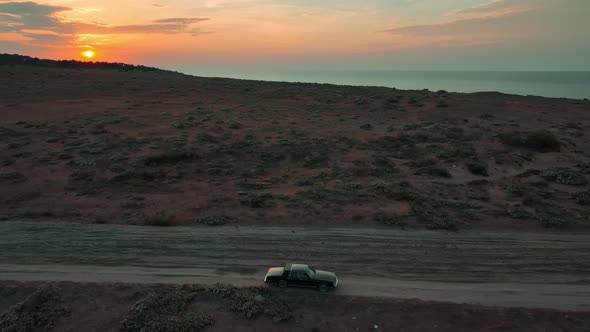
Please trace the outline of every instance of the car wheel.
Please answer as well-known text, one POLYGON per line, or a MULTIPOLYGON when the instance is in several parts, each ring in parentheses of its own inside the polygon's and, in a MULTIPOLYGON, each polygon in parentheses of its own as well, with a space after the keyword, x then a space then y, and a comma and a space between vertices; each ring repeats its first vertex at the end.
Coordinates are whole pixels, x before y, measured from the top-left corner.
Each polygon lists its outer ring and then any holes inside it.
POLYGON ((287 285, 287 281, 283 280, 280 280, 278 284, 280 288, 286 288, 288 284, 287 285))
POLYGON ((320 292, 325 293, 327 292, 329 288, 327 284, 321 284, 319 287, 320 292))

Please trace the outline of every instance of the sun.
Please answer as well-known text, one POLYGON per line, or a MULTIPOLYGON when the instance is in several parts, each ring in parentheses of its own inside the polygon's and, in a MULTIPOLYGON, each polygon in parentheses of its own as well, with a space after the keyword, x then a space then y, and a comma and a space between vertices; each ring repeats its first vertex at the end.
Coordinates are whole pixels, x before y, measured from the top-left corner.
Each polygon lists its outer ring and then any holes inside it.
POLYGON ((96 52, 92 50, 86 50, 81 53, 83 57, 88 58, 86 59, 91 59, 95 57, 96 56, 96 52))

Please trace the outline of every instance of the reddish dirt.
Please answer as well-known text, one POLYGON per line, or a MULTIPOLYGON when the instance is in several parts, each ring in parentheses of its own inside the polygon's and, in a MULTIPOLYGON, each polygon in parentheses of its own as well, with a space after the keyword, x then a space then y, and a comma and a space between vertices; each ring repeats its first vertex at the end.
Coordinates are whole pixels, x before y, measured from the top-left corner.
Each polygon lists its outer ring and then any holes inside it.
POLYGON ((590 101, 483 93, 468 94, 325 85, 263 82, 201 78, 166 72, 120 72, 112 70, 46 68, 1 66, 0 83, 0 218, 40 218, 83 222, 140 224, 161 209, 173 217, 166 223, 190 225, 207 216, 229 216, 239 225, 312 225, 384 227, 374 216, 378 211, 399 219, 409 228, 506 229, 537 230, 545 227, 588 229, 590 152, 590 101), (517 130, 525 135, 539 131, 549 132, 560 144, 559 151, 542 151, 503 143, 499 136, 517 130), (540 176, 522 175, 527 169, 543 176, 553 167, 563 167, 581 181, 578 185, 564 184, 540 176), (386 195, 374 189, 382 183, 396 191, 404 182, 415 196, 386 195), (466 165, 475 161, 484 164, 490 176, 472 175, 466 165), (430 159, 438 169, 448 170, 448 177, 430 174, 428 168, 420 165, 430 159), (421 211, 433 211, 445 220, 436 220, 421 211), (160 158, 157 163, 146 164, 148 156, 160 158), (176 159, 172 153, 186 153, 176 159))

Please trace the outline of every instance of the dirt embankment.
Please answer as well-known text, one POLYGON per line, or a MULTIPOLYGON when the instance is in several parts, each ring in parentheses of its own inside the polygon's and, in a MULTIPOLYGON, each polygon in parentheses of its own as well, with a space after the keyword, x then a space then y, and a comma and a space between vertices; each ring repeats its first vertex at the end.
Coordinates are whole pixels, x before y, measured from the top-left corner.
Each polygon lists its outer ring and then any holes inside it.
POLYGON ((122 284, 24 283, 2 282, 0 286, 0 331, 44 330, 51 331, 153 331, 172 330, 181 332, 208 331, 404 331, 408 332, 447 331, 519 331, 588 331, 590 327, 590 313, 531 309, 511 309, 431 302, 323 295, 313 291, 283 290, 264 288, 237 288, 225 285, 205 286, 191 285, 179 286, 122 284))
POLYGON ((442 229, 532 229, 555 228, 589 229, 590 208, 590 135, 590 101, 514 96, 492 93, 466 94, 310 84, 281 83, 202 78, 164 72, 124 72, 109 70, 0 66, 0 217, 36 217, 88 222, 166 225, 189 224, 332 225, 442 229))

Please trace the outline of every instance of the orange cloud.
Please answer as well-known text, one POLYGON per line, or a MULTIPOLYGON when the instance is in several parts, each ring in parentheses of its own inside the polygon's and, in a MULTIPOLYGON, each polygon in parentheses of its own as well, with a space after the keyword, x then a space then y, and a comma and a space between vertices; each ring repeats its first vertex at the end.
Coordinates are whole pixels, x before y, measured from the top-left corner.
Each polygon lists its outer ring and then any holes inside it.
POLYGON ((85 36, 88 42, 88 36, 115 35, 124 34, 132 35, 145 34, 177 34, 186 33, 194 36, 203 33, 198 29, 194 28, 193 24, 208 20, 208 18, 180 17, 161 19, 145 24, 123 25, 109 25, 97 23, 88 23, 77 21, 66 21, 59 18, 58 14, 72 10, 72 8, 61 6, 44 5, 33 2, 9 2, 0 4, 0 17, 2 21, 0 28, 0 33, 9 34, 19 34, 25 38, 19 40, 24 43, 32 42, 38 45, 47 44, 47 46, 54 45, 58 42, 70 46, 76 43, 80 36, 85 36))

